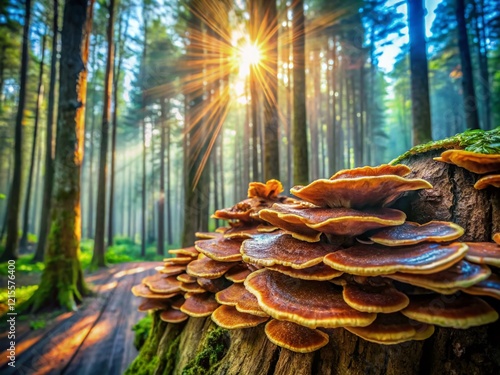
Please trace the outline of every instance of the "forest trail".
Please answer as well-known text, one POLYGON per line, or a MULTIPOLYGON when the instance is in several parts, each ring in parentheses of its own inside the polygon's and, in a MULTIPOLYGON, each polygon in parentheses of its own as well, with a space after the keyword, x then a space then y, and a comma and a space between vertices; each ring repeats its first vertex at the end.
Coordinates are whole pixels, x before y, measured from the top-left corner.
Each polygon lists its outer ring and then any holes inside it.
POLYGON ((77 312, 64 313, 49 321, 44 329, 30 330, 28 321, 17 322, 16 331, 16 368, 7 366, 8 340, 5 333, 0 334, 0 374, 104 374, 109 375, 122 374, 138 353, 133 345, 134 333, 131 329, 134 324, 146 314, 137 311, 139 299, 134 298, 130 290, 133 285, 140 283, 141 279, 153 273, 157 263, 149 262, 123 263, 86 276, 86 280, 94 285, 98 295, 86 299, 77 312))

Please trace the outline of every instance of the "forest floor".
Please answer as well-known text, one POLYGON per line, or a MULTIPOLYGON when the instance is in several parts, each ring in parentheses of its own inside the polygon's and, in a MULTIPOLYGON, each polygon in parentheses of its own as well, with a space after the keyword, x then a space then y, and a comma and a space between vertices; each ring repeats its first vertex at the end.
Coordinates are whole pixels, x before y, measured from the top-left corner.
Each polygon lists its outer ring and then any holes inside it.
POLYGON ((16 368, 9 367, 7 350, 10 342, 4 329, 0 335, 0 373, 5 374, 122 374, 137 354, 134 344, 134 333, 131 328, 146 314, 136 311, 140 301, 129 292, 132 286, 139 283, 146 276, 152 274, 157 263, 147 262, 136 262, 119 264, 87 275, 85 280, 94 286, 95 296, 86 299, 77 312, 69 312, 58 315, 45 316, 42 328, 34 329, 33 322, 41 317, 18 320, 16 326, 16 368))

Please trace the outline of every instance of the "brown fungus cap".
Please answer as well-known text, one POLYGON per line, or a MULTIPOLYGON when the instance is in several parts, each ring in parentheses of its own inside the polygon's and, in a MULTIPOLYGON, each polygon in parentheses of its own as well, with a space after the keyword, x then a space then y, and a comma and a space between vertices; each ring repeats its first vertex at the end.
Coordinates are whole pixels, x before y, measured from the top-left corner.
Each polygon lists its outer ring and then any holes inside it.
POLYGON ((494 242, 498 244, 499 246, 500 244, 500 232, 498 233, 493 234, 492 238, 494 242))
POLYGON ((196 232, 195 235, 197 238, 202 239, 215 239, 222 238, 224 232, 196 232))
POLYGON ((270 179, 265 184, 260 182, 251 182, 249 185, 248 192, 247 194, 249 198, 257 197, 261 198, 272 199, 277 199, 279 194, 283 192, 284 190, 281 182, 275 179, 270 179))
POLYGON ((238 222, 234 224, 231 223, 231 228, 225 232, 223 237, 226 239, 241 240, 250 238, 254 235, 259 233, 259 225, 254 223, 238 222))
POLYGON ((157 293, 166 294, 177 293, 181 291, 180 284, 181 286, 181 282, 177 280, 175 276, 166 276, 160 273, 145 277, 142 281, 142 283, 148 286, 151 291, 157 293))
POLYGON ((269 315, 262 310, 258 303, 257 298, 253 294, 246 290, 245 291, 240 298, 236 304, 235 307, 238 311, 249 314, 264 317, 269 317, 269 315))
POLYGON ((267 338, 276 345, 290 350, 294 352, 303 353, 307 353, 315 351, 327 345, 329 341, 329 335, 318 330, 309 328, 290 322, 273 319, 266 324, 265 331, 267 338))
POLYGON ((264 209, 259 212, 259 217, 269 223, 279 228, 292 236, 297 240, 314 243, 320 241, 321 233, 320 231, 310 228, 302 222, 302 218, 295 216, 289 215, 285 217, 278 211, 271 209, 264 209))
POLYGON ((179 256, 184 256, 197 257, 199 252, 196 250, 194 246, 189 247, 180 249, 176 249, 168 250, 168 253, 174 255, 179 256))
POLYGON ((430 295, 412 296, 410 303, 401 313, 410 318, 420 322, 446 327, 465 329, 470 327, 483 325, 491 323, 498 319, 498 313, 488 304, 483 300, 479 298, 463 294, 449 296, 435 295, 430 295))
POLYGON ((436 221, 432 221, 422 225, 414 222, 407 221, 403 224, 398 226, 383 229, 368 237, 373 242, 387 246, 399 246, 416 244, 418 243, 427 241, 432 242, 445 242, 452 241, 463 235, 464 229, 458 225, 450 222, 436 221))
POLYGON ((388 345, 396 344, 412 340, 422 340, 431 336, 434 331, 434 326, 417 322, 410 319, 399 313, 383 314, 378 315, 376 320, 370 325, 365 327, 345 327, 345 329, 367 341, 374 342, 379 344, 388 345))
POLYGON ((466 242, 469 248, 468 252, 466 253, 465 258, 469 261, 474 263, 491 265, 496 267, 500 267, 500 247, 498 244, 489 242, 466 242))
POLYGON ((454 150, 450 150, 444 151, 439 158, 434 158, 434 160, 440 161, 456 165, 476 174, 483 174, 498 171, 500 171, 500 154, 482 154, 469 151, 452 149, 454 150))
POLYGON ((391 313, 399 311, 405 308, 409 302, 409 298, 403 293, 389 285, 375 286, 367 284, 349 283, 345 283, 343 286, 343 298, 346 303, 353 308, 359 311, 373 313, 391 313))
POLYGON ((170 323, 179 323, 184 321, 188 319, 190 317, 189 316, 181 311, 174 309, 167 309, 169 310, 165 310, 160 313, 160 319, 163 321, 170 323))
POLYGON ((180 265, 177 265, 173 266, 166 266, 160 269, 159 268, 159 272, 166 276, 173 276, 178 275, 185 272, 186 268, 186 266, 184 265, 178 266, 180 265))
POLYGON ((295 239, 290 235, 281 233, 282 234, 266 234, 244 241, 241 247, 244 262, 265 266, 282 265, 298 269, 308 268, 322 262, 324 256, 335 250, 335 246, 324 243, 318 243, 316 244, 305 242, 295 239))
POLYGON ((180 256, 182 257, 166 258, 164 259, 165 265, 166 266, 186 265, 192 261, 193 259, 192 257, 186 256, 180 256))
POLYGON ((349 169, 340 170, 336 173, 330 177, 330 180, 352 178, 373 176, 394 175, 403 177, 409 174, 411 170, 408 166, 401 164, 396 165, 382 164, 382 165, 374 167, 367 166, 349 169))
POLYGON ((235 306, 244 294, 247 292, 243 284, 233 284, 227 288, 215 294, 216 301, 220 304, 232 306, 235 306))
POLYGON ((202 294, 195 294, 186 299, 180 310, 186 314, 192 317, 205 317, 210 315, 219 305, 215 299, 213 293, 204 293, 202 294))
POLYGON ((203 256, 198 259, 190 263, 187 267, 187 273, 193 277, 202 278, 215 279, 220 277, 224 275, 228 270, 232 268, 235 264, 234 262, 221 262, 213 260, 205 256, 203 256))
POLYGON ((388 206, 397 199, 403 193, 407 191, 432 188, 432 185, 426 181, 421 179, 409 179, 395 175, 385 175, 381 176, 374 176, 351 178, 346 178, 331 180, 319 179, 306 186, 296 186, 291 189, 291 193, 306 201, 322 207, 339 207, 358 208, 388 206))
POLYGON ((220 238, 220 239, 199 240, 195 242, 195 246, 197 250, 201 253, 214 260, 222 262, 236 262, 241 261, 241 256, 240 251, 241 241, 237 240, 220 238))
POLYGON ((169 300, 172 309, 180 310, 181 306, 184 304, 185 300, 184 296, 182 295, 176 295, 169 300))
POLYGON ((442 291, 443 289, 466 288, 488 278, 492 272, 487 266, 475 264, 462 260, 446 269, 435 273, 423 275, 402 273, 395 273, 390 275, 386 275, 386 277, 402 282, 413 285, 433 290, 442 291))
POLYGON ((297 269, 280 265, 268 266, 268 269, 282 273, 291 277, 306 280, 311 280, 324 281, 333 279, 340 276, 344 273, 334 269, 322 263, 310 267, 302 269, 297 269))
POLYGON ((230 281, 234 283, 243 283, 246 278, 252 271, 249 270, 247 266, 242 264, 235 267, 230 270, 225 274, 225 278, 230 281))
POLYGON ((167 299, 158 299, 142 298, 142 299, 138 308, 138 311, 143 312, 145 312, 151 310, 161 310, 168 309, 170 306, 170 301, 167 299))
POLYGON ((398 210, 386 208, 369 208, 362 211, 348 208, 332 208, 310 207, 302 205, 294 205, 274 204, 271 209, 261 210, 260 215, 265 221, 271 211, 277 213, 278 219, 297 225, 301 223, 309 228, 319 232, 342 236, 355 236, 370 230, 389 226, 400 225, 404 223, 406 218, 406 214, 398 210))
POLYGON ((223 328, 230 329, 238 329, 249 328, 254 327, 267 321, 270 317, 262 317, 241 312, 236 310, 235 307, 231 306, 222 305, 217 308, 212 314, 211 319, 219 326, 223 328))
POLYGON ((181 283, 180 287, 183 292, 186 292, 194 294, 202 293, 207 292, 207 291, 196 282, 191 282, 193 283, 181 283))
POLYGON ((335 269, 354 275, 369 276, 385 275, 397 272, 416 273, 424 274, 437 272, 441 270, 449 267, 463 258, 469 248, 466 244, 456 242, 448 245, 443 245, 432 243, 425 243, 401 247, 386 247, 378 245, 364 245, 360 244, 328 254, 324 259, 324 263, 335 269))
POLYGON ((484 189, 490 186, 497 188, 500 188, 500 174, 495 174, 497 175, 490 175, 483 177, 477 181, 474 185, 474 189, 475 188, 479 190, 484 189))
POLYGON ((184 283, 191 283, 196 282, 197 279, 195 277, 191 276, 186 273, 181 273, 183 274, 177 275, 176 279, 181 282, 184 283))
POLYGON ((161 294, 153 292, 145 285, 143 284, 139 284, 134 286, 133 286, 131 290, 134 296, 139 297, 141 297, 151 299, 160 299, 167 300, 172 297, 178 294, 178 292, 169 294, 161 294))
POLYGON ((466 293, 474 295, 487 296, 495 298, 500 300, 500 277, 495 274, 491 274, 490 277, 480 282, 462 290, 466 293))
POLYGON ((375 319, 376 314, 367 313, 356 311, 346 304, 342 297, 342 293, 332 283, 295 279, 274 271, 263 269, 251 274, 245 282, 246 289, 256 296, 262 310, 274 318, 293 322, 311 328, 321 327, 330 328, 345 326, 367 326, 375 319))

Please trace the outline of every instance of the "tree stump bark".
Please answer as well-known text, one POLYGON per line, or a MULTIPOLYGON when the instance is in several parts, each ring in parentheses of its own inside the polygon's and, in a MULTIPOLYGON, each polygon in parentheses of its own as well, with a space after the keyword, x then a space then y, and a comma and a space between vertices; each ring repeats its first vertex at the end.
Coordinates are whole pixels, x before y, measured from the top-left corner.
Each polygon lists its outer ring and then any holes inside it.
MULTIPOLYGON (((277 374, 281 375, 332 374, 409 374, 500 374, 500 322, 484 326, 463 330, 436 327, 435 334, 425 341, 414 341, 388 346, 368 342, 341 328, 326 330, 330 335, 330 343, 317 352, 306 354, 299 354, 280 348, 268 341, 264 332, 264 325, 251 329, 227 331, 217 327, 210 318, 200 319, 191 318, 183 325, 164 324, 156 315, 153 331, 139 356, 129 370, 130 374, 141 372, 152 374, 277 374)), ((397 207, 406 211, 409 220, 422 223, 432 220, 454 221, 465 229, 463 241, 491 241, 492 233, 500 232, 500 189, 475 190, 473 186, 479 176, 455 166, 433 161, 432 157, 439 156, 441 149, 409 157, 403 162, 411 167, 413 172, 409 177, 425 178, 433 185, 435 189, 409 193, 397 202, 397 207)), ((500 312, 500 301, 485 298, 496 309, 500 312)), ((446 304, 453 296, 442 296, 436 302, 446 304)))

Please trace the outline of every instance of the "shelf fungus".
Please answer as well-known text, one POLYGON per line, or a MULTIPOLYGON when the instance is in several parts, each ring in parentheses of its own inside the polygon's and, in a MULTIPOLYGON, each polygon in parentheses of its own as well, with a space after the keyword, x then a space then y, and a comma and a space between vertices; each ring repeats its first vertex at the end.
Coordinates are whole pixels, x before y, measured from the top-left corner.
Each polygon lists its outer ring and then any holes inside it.
POLYGON ((373 172, 369 169, 360 168, 364 171, 358 175, 346 176, 341 174, 333 179, 321 179, 314 181, 306 186, 296 186, 291 189, 291 193, 306 201, 322 207, 345 207, 349 208, 382 207, 389 205, 399 198, 402 193, 408 191, 433 188, 430 183, 422 179, 409 179, 393 173, 389 170, 380 175, 378 171, 373 172))
POLYGON ((270 317, 263 317, 250 314, 238 311, 235 307, 232 306, 222 305, 215 310, 212 314, 211 317, 214 322, 221 327, 228 329, 238 329, 255 327, 256 326, 267 321, 270 317))
MULTIPOLYGON (((139 307, 141 311, 158 311, 161 320, 171 323, 180 323, 190 318, 211 318, 214 323, 226 329, 245 329, 265 323, 265 334, 272 343, 298 353, 312 352, 328 344, 330 329, 344 329, 364 340, 385 345, 392 345, 412 340, 425 340, 433 334, 436 326, 464 329, 493 322, 498 319, 498 314, 481 296, 500 299, 500 233, 492 235, 494 242, 459 242, 465 230, 457 224, 443 221, 420 223, 406 221, 406 212, 387 207, 407 191, 433 188, 426 180, 406 177, 412 172, 406 165, 380 165, 338 171, 329 179, 316 180, 305 186, 296 186, 290 191, 301 199, 282 196, 283 188, 278 180, 250 184, 247 198, 231 207, 216 211, 212 217, 228 221, 213 232, 198 232, 194 246, 169 251, 170 255, 154 275, 148 276, 132 289, 133 294, 143 298, 139 307)), ((489 166, 474 173, 486 173, 500 169, 497 156, 483 158, 472 153, 451 151, 442 154, 440 160, 462 165, 489 166)))
POLYGON ((500 188, 500 174, 497 174, 493 175, 488 175, 480 179, 474 184, 474 188, 481 190, 491 186, 496 188, 500 188))
POLYGON ((498 313, 488 304, 480 298, 463 294, 456 294, 449 296, 435 295, 415 296, 411 299, 410 304, 401 313, 411 319, 421 322, 446 327, 465 329, 470 327, 482 325, 494 322, 498 319, 498 313))
POLYGON ((374 322, 368 326, 364 327, 346 327, 345 329, 354 334, 368 341, 381 344, 396 344, 412 340, 423 340, 429 338, 434 332, 434 326, 430 324, 420 323, 416 321, 409 319, 403 315, 398 313, 391 314, 380 314, 374 322))
POLYGON ((448 245, 443 245, 432 243, 424 243, 410 246, 392 247, 386 247, 378 245, 366 245, 360 244, 328 254, 324 259, 324 263, 335 269, 354 275, 369 276, 374 276, 391 274, 397 272, 415 273, 419 274, 434 273, 449 267, 463 258, 468 250, 468 246, 463 243, 456 242, 448 245))
POLYGON ((451 149, 443 152, 440 157, 433 158, 434 160, 456 165, 476 174, 484 174, 497 171, 500 171, 500 154, 485 154, 469 151, 457 149, 451 149))
POLYGON ((423 242, 443 242, 454 241, 463 235, 464 229, 458 225, 450 222, 432 221, 425 224, 421 224, 407 221, 401 225, 380 230, 368 237, 372 241, 379 244, 387 246, 396 246, 411 245, 423 242))
POLYGON ((295 352, 303 353, 307 353, 315 351, 327 345, 329 341, 329 335, 319 330, 307 328, 301 325, 290 322, 273 319, 266 324, 265 331, 266 335, 270 341, 279 346, 295 352))
POLYGON ((251 274, 245 281, 245 287, 256 296, 262 310, 275 319, 290 321, 311 328, 321 327, 334 328, 345 326, 367 326, 376 318, 376 314, 360 312, 352 308, 344 301, 341 291, 331 283, 296 279, 274 271, 263 269, 251 274))
POLYGON ((262 219, 266 220, 290 233, 296 238, 301 239, 301 236, 307 236, 310 232, 310 242, 316 242, 320 240, 318 233, 325 233, 340 236, 356 236, 370 230, 404 224, 406 217, 403 211, 387 208, 370 208, 362 210, 357 210, 343 207, 337 208, 312 207, 307 205, 297 205, 275 204, 269 209, 265 209, 260 211, 259 215, 262 219))
POLYGON ((465 257, 469 261, 474 263, 492 265, 490 266, 500 267, 500 245, 495 243, 487 242, 466 242, 469 249, 465 257))

